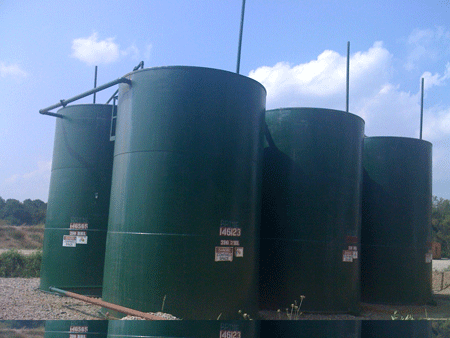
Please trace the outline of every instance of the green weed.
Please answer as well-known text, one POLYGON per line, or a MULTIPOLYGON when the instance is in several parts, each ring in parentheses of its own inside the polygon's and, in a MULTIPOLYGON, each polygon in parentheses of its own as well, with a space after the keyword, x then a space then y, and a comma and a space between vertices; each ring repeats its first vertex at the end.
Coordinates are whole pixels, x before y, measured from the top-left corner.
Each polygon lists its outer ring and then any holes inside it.
MULTIPOLYGON (((286 308, 286 315, 289 320, 298 320, 301 315, 302 315, 301 308, 302 303, 306 296, 302 295, 300 297, 300 301, 295 300, 294 303, 291 304, 290 308, 286 308)), ((279 309, 277 310, 279 319, 281 319, 281 315, 282 311, 279 309)))
POLYGON ((40 269, 42 258, 42 251, 38 251, 28 256, 20 253, 15 249, 13 249, 0 254, 0 277, 13 277, 30 278, 39 277, 40 273, 40 269))

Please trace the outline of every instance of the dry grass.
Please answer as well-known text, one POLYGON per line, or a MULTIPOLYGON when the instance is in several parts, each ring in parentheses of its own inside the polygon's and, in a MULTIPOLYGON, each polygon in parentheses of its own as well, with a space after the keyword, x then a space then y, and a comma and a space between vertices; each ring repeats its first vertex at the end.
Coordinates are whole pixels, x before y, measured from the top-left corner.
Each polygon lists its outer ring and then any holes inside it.
POLYGON ((0 225, 0 249, 42 249, 43 244, 44 232, 44 225, 30 226, 20 226, 0 225))

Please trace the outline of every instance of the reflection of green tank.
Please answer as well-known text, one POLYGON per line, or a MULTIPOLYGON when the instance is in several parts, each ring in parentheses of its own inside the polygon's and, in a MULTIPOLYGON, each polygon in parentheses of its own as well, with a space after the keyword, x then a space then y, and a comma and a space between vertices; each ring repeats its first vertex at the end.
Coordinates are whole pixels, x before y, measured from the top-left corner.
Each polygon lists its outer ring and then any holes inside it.
POLYGON ((203 320, 181 321, 116 321, 109 321, 108 330, 108 338, 137 338, 135 337, 145 338, 155 337, 162 338, 166 337, 175 338, 179 337, 212 338, 259 338, 259 322, 255 321, 207 321, 203 320))
POLYGON ((273 139, 264 151, 260 260, 260 305, 262 309, 284 309, 296 300, 300 301, 300 294, 305 296, 301 309, 307 311, 336 312, 357 312, 359 308, 360 293, 359 270, 360 216, 362 177, 362 153, 364 129, 364 121, 359 117, 342 111, 314 108, 286 108, 266 111, 266 121, 273 139))
POLYGON ((432 295, 431 283, 432 265, 431 239, 432 175, 432 143, 417 139, 396 137, 369 137, 364 140, 364 153, 363 162, 364 170, 362 228, 361 243, 362 247, 361 276, 362 299, 367 302, 373 302, 399 304, 424 304, 431 301, 432 295))
POLYGON ((264 336, 274 338, 344 338, 354 338, 367 337, 365 336, 361 336, 361 321, 357 320, 325 320, 321 321, 313 320, 312 321, 306 320, 293 321, 278 320, 274 321, 262 321, 261 324, 260 331, 264 333, 264 336))
POLYGON ((98 320, 49 320, 45 322, 45 329, 44 338, 67 338, 71 337, 78 338, 107 338, 108 321, 98 320))
POLYGON ((113 143, 109 140, 112 106, 87 104, 68 106, 58 111, 65 117, 57 118, 52 167, 44 239, 40 289, 47 290, 50 286, 77 291, 83 293, 99 293, 102 285, 105 246, 110 194, 113 154, 113 143))
POLYGON ((164 303, 164 311, 185 319, 215 319, 221 314, 221 320, 238 316, 238 311, 255 312, 257 307, 257 231, 260 209, 260 188, 265 102, 265 89, 258 82, 238 74, 212 69, 193 67, 162 67, 136 71, 127 75, 132 85, 120 85, 110 211, 106 251, 103 297, 105 301, 142 311, 159 311, 164 303))

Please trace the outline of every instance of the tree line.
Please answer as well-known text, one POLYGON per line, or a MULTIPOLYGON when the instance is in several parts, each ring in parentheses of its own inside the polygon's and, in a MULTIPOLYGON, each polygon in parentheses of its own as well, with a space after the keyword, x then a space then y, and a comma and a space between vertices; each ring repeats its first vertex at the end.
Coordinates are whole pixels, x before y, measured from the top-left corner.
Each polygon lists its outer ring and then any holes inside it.
POLYGON ((15 199, 7 199, 6 201, 0 196, 0 220, 6 221, 4 223, 12 225, 35 225, 45 223, 47 204, 39 199, 34 200, 26 199, 23 203, 15 199))

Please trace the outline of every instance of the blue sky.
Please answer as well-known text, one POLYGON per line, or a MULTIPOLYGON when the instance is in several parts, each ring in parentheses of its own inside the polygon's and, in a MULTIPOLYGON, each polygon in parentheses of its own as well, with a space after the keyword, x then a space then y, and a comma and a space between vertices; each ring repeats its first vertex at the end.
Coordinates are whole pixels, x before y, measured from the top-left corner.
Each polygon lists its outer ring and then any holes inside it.
MULTIPOLYGON (((332 1, 246 0, 246 7, 240 73, 260 81, 268 91, 267 108, 292 107, 319 107, 345 110, 345 76, 347 41, 351 41, 350 78, 350 112, 363 117, 366 123, 366 134, 370 136, 390 136, 419 137, 420 81, 425 78, 424 128, 423 138, 433 143, 433 194, 450 200, 450 176, 448 172, 450 160, 450 0, 404 1, 332 1)), ((235 71, 242 0, 156 0, 106 1, 2 0, 0 4, 0 196, 4 198, 48 200, 55 121, 53 117, 39 115, 38 110, 93 88, 94 66, 98 65, 98 86, 129 73, 142 59, 147 67, 170 65, 200 66, 235 71)), ((115 89, 111 88, 97 95, 97 103, 104 103, 115 89)), ((85 98, 76 103, 91 103, 93 98, 85 98)))

